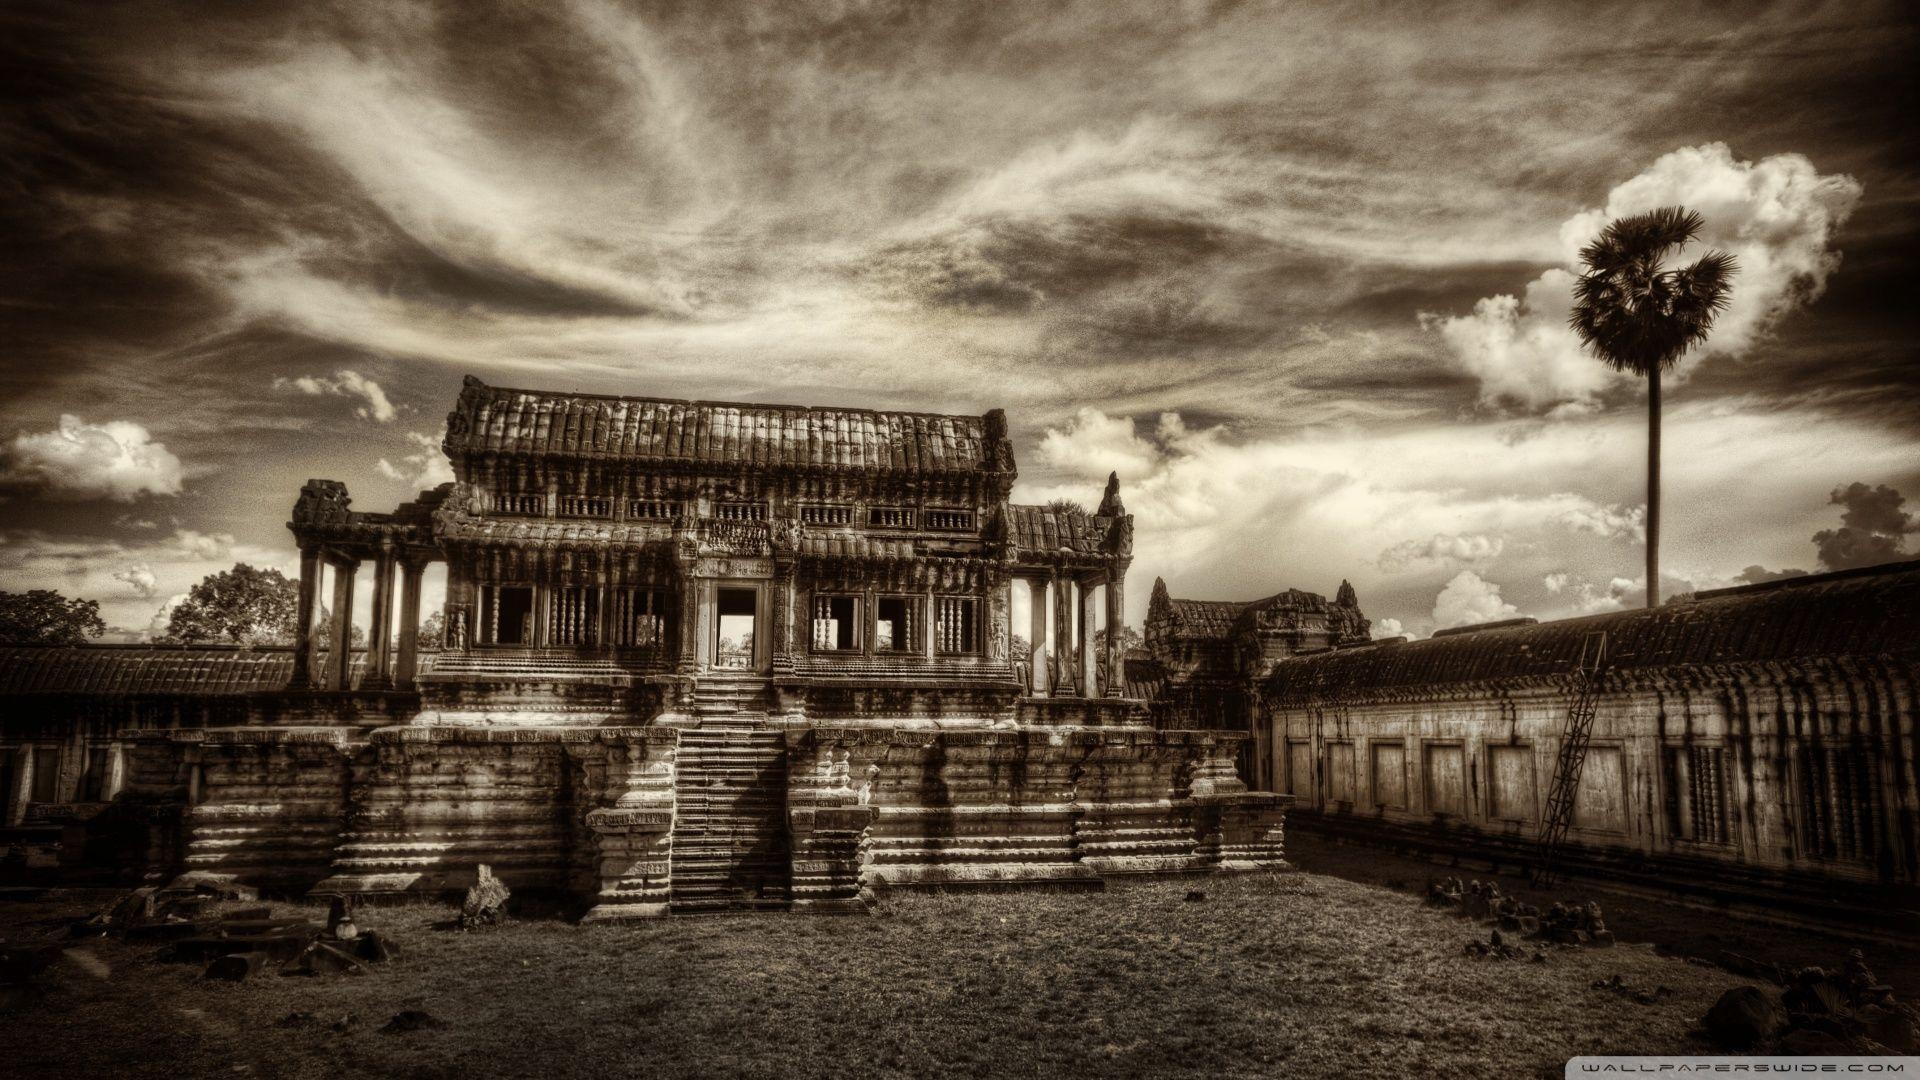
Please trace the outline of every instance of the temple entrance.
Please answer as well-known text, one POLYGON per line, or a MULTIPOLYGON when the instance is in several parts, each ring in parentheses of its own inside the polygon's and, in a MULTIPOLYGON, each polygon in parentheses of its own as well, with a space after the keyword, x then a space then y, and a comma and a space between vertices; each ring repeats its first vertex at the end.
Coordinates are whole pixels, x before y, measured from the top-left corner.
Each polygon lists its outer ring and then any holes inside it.
POLYGON ((714 645, 715 666, 722 668, 751 669, 755 667, 756 642, 755 637, 758 596, 754 588, 723 588, 716 590, 716 635, 714 645))
POLYGON ((532 619, 534 607, 533 590, 530 586, 508 586, 499 588, 496 593, 497 619, 493 624, 496 630, 494 641, 499 644, 523 645, 532 643, 532 619))

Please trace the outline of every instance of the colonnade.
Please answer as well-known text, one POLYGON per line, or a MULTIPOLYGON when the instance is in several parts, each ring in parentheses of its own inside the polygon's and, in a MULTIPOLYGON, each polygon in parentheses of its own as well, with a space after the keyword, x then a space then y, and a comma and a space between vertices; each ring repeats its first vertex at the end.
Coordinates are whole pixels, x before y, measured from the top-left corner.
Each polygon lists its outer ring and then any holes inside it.
POLYGON ((1056 571, 1045 575, 1020 575, 1029 587, 1029 692, 1035 696, 1121 697, 1124 693, 1124 658, 1120 634, 1111 628, 1104 643, 1107 678, 1105 687, 1098 685, 1099 645, 1095 640, 1100 585, 1105 585, 1105 625, 1116 629, 1124 624, 1124 572, 1104 572, 1076 575, 1056 571), (1063 657, 1073 647, 1078 658, 1071 670, 1060 670, 1068 665, 1048 662, 1048 594, 1052 595, 1054 658, 1063 657))
POLYGON ((411 689, 418 671, 418 633, 422 576, 437 554, 384 543, 372 551, 370 560, 352 552, 326 546, 302 547, 293 674, 288 689, 319 689, 335 691, 354 689, 352 637, 355 584, 362 561, 370 561, 373 575, 372 608, 365 667, 358 690, 411 689), (333 569, 330 639, 326 643, 324 670, 316 646, 323 631, 321 624, 327 609, 318 602, 322 575, 327 566, 333 569), (399 579, 400 609, 396 618, 393 600, 396 575, 399 579))

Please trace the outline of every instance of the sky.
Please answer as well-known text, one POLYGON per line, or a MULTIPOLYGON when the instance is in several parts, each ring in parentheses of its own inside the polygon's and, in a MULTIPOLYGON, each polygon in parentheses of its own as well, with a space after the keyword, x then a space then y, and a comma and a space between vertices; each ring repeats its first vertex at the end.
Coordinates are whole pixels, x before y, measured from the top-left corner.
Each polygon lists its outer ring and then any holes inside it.
POLYGON ((1643 599, 1645 388, 1583 354, 1564 326, 1578 248, 1612 217, 1679 202, 1707 217, 1703 243, 1740 258, 1731 308, 1665 385, 1663 593, 1913 556, 1920 484, 1916 283, 1915 18, 1904 5, 1294 4, 1172 2, 653 4, 550 2, 7 5, 0 22, 0 589, 50 588, 99 601, 116 639, 139 640, 200 577, 239 561, 295 569, 286 514, 306 477, 345 480, 359 510, 383 510, 450 476, 437 442, 462 377, 551 389, 1010 415, 1023 502, 1068 497, 1092 505, 1111 470, 1137 523, 1128 615, 1137 624, 1156 576, 1178 596, 1237 600, 1352 581, 1379 635, 1525 615, 1549 619, 1633 605, 1643 599))

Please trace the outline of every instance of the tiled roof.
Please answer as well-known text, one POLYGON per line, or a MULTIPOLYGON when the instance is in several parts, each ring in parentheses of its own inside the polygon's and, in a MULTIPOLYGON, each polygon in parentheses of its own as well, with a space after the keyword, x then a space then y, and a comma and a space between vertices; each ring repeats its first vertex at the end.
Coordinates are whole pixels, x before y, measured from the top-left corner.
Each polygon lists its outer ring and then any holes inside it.
POLYGON ((1101 553, 1106 536, 1097 519, 1082 510, 1035 505, 1009 505, 1010 539, 1020 550, 1053 554, 1064 548, 1078 555, 1097 555, 1101 553))
MULTIPOLYGON (((89 645, 69 647, 0 647, 0 696, 42 694, 232 694, 285 688, 293 669, 292 649, 281 647, 246 648, 136 645, 131 646, 89 645)), ((359 653, 354 659, 354 680, 357 684, 365 653, 359 653)))
POLYGON ((1228 635, 1240 613, 1248 606, 1245 602, 1178 599, 1170 599, 1173 616, 1179 626, 1179 632, 1188 636, 1224 637, 1228 635))
POLYGON ((1269 696, 1277 700, 1299 701, 1381 689, 1570 673, 1589 633, 1606 631, 1609 669, 1744 662, 1785 661, 1817 657, 1889 655, 1920 659, 1920 561, 1885 567, 1780 581, 1751 587, 1715 591, 1655 609, 1639 609, 1538 624, 1488 628, 1420 641, 1339 650, 1282 660, 1272 673, 1269 696))
MULTIPOLYGON (((576 394, 492 387, 470 377, 449 422, 446 446, 449 453, 478 452, 572 455, 669 461, 722 462, 763 467, 837 468, 920 473, 972 472, 995 468, 995 442, 1005 442, 1004 422, 995 414, 970 416, 576 394)), ((1010 448, 1003 459, 1011 469, 1010 448)))

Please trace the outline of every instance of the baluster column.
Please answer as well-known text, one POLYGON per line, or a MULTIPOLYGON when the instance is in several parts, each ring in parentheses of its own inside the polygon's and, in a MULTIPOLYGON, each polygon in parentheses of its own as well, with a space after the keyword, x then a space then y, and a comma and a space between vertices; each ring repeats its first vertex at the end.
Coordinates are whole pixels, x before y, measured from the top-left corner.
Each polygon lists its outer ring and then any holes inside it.
POLYGON ((351 690, 352 651, 351 644, 354 582, 358 564, 357 560, 342 556, 334 560, 333 623, 327 677, 327 689, 340 691, 351 690))

